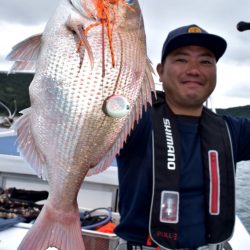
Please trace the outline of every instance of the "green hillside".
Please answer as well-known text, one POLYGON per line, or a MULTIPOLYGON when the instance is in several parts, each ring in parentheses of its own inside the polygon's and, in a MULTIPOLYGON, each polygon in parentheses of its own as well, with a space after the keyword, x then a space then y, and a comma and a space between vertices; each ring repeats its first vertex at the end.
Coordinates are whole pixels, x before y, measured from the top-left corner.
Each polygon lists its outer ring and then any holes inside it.
MULTIPOLYGON (((30 106, 29 94, 28 93, 28 88, 33 78, 33 74, 29 73, 21 73, 11 74, 7 75, 6 73, 2 72, 0 72, 0 101, 4 103, 5 105, 9 107, 12 112, 14 111, 14 100, 16 100, 17 106, 17 110, 20 111, 30 106)), ((8 114, 4 108, 0 106, 0 114, 4 114, 6 115, 8 114)))
POLYGON ((241 106, 232 108, 222 109, 216 109, 216 111, 218 114, 231 115, 241 117, 246 117, 250 118, 250 105, 245 105, 247 106, 241 106))

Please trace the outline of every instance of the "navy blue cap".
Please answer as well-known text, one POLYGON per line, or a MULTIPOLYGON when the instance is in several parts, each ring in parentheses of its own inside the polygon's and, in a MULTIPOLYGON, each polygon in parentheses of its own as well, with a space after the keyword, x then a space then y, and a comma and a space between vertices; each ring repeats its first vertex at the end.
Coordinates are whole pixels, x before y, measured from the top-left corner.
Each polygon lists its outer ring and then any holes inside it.
POLYGON ((221 37, 213 34, 211 34, 206 31, 200 27, 194 24, 192 25, 184 26, 176 29, 170 32, 167 37, 163 46, 161 60, 162 64, 168 54, 172 51, 178 48, 191 45, 204 47, 210 50, 214 53, 217 62, 219 59, 224 53, 226 49, 227 45, 226 41, 221 37))

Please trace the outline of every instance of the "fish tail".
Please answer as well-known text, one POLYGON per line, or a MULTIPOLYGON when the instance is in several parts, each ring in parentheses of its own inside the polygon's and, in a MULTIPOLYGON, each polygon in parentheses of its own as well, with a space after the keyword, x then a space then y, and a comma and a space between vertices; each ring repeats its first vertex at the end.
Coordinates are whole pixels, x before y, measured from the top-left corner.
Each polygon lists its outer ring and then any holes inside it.
POLYGON ((65 214, 65 212, 61 212, 45 204, 35 223, 32 227, 28 232, 19 246, 17 250, 44 250, 50 247, 55 247, 61 250, 85 250, 85 248, 80 227, 80 220, 79 213, 78 209, 73 207, 65 214))

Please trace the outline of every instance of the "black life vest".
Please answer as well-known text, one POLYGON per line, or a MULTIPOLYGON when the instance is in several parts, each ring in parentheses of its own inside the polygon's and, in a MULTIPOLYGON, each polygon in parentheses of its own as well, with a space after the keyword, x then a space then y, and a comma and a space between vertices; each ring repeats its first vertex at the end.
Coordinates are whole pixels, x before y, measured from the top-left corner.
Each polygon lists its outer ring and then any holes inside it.
MULTIPOLYGON (((180 140, 178 131, 175 123, 175 119, 174 115, 165 102, 163 95, 155 101, 152 110, 153 118, 153 189, 149 228, 150 236, 155 243, 164 248, 175 249, 178 238, 179 201, 180 158, 181 156, 180 149, 180 140)), ((201 143, 205 180, 206 221, 207 243, 212 244, 220 243, 228 240, 231 236, 233 231, 235 219, 235 168, 233 159, 232 146, 229 132, 226 123, 223 118, 217 115, 204 107, 200 122, 201 143)))

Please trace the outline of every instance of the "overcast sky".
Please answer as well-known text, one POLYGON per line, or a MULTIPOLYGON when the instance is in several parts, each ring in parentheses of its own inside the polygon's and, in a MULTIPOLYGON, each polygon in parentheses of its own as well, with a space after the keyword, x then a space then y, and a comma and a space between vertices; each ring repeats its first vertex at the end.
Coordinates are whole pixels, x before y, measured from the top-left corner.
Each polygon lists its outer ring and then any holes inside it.
MULTIPOLYGON (((218 76, 217 87, 211 99, 213 107, 229 107, 250 104, 250 31, 241 32, 237 31, 236 26, 239 21, 245 21, 250 22, 250 0, 214 0, 210 1, 194 0, 140 0, 146 30, 148 55, 153 63, 154 69, 160 59, 161 47, 169 31, 177 27, 190 24, 198 24, 209 32, 223 36, 228 41, 228 47, 225 54, 218 63, 218 76)), ((6 66, 4 59, 6 55, 16 43, 33 34, 42 32, 45 25, 60 0, 1 0, 0 13, 0 70, 7 70, 9 66, 6 66)), ((159 78, 155 77, 157 83, 159 78)))

